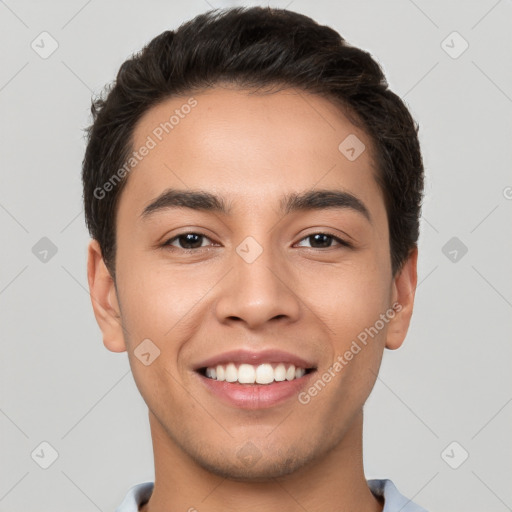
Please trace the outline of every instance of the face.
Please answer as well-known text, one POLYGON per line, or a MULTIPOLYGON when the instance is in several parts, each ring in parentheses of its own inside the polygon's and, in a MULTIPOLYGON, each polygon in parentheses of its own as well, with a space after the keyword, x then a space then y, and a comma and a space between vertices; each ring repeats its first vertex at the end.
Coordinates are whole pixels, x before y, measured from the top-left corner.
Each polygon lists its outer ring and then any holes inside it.
POLYGON ((289 89, 266 95, 219 87, 188 97, 174 97, 149 110, 136 126, 133 149, 152 146, 131 171, 119 201, 117 219, 116 285, 115 289, 93 242, 89 254, 89 283, 98 300, 92 302, 108 349, 127 352, 136 383, 150 411, 150 420, 162 445, 177 447, 202 467, 220 475, 243 479, 268 478, 290 473, 338 447, 354 423, 375 382, 384 347, 397 348, 405 337, 410 317, 416 277, 414 254, 397 277, 391 275, 388 223, 383 197, 376 183, 372 141, 325 98, 289 89), (259 380, 278 379, 271 383, 227 382, 235 378, 253 380, 255 373, 259 380), (201 192, 217 196, 218 200, 196 198, 189 194, 201 192), (161 126, 176 112, 171 128, 161 126))

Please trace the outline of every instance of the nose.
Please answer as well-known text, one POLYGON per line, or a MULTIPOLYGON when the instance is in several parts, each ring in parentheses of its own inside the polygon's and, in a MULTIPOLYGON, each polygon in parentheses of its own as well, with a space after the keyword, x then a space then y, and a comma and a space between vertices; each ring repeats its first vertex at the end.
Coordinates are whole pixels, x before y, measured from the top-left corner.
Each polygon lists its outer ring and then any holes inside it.
POLYGON ((215 313, 219 322, 223 324, 237 322, 243 322, 248 328, 256 329, 271 321, 276 321, 293 323, 298 319, 301 313, 302 306, 297 287, 297 277, 287 269, 285 261, 281 258, 276 258, 271 249, 264 249, 254 261, 250 262, 235 251, 231 259, 232 269, 222 281, 215 307, 215 313))

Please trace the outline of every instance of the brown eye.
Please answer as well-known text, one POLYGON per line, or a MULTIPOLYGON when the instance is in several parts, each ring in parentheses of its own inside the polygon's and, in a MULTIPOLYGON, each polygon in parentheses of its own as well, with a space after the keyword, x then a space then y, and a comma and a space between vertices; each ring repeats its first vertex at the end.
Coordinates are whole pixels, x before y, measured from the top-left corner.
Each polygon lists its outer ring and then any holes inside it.
POLYGON ((300 241, 309 240, 312 248, 320 248, 318 249, 326 248, 330 248, 333 246, 332 241, 336 241, 338 245, 349 247, 352 245, 338 237, 328 233, 316 233, 306 236, 300 241))
POLYGON ((191 250, 198 249, 203 247, 202 242, 206 239, 211 240, 205 235, 200 233, 191 232, 180 234, 170 239, 163 244, 164 247, 169 247, 186 250, 191 250), (178 247, 174 246, 174 242, 178 242, 178 247))

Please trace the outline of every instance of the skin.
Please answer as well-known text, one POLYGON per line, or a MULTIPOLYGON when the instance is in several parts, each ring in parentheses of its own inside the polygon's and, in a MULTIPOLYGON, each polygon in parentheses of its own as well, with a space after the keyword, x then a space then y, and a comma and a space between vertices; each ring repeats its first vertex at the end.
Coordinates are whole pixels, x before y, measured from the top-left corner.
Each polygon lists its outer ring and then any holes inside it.
MULTIPOLYGON (((370 491, 365 480, 362 457, 363 406, 375 383, 384 348, 397 349, 405 338, 411 318, 417 279, 417 249, 413 250, 398 276, 391 275, 388 222, 382 194, 376 183, 372 141, 325 98, 288 88, 271 94, 253 94, 224 85, 193 95, 198 104, 131 172, 118 204, 115 284, 104 263, 98 243, 91 239, 88 250, 88 278, 95 316, 103 334, 104 345, 113 352, 127 351, 135 381, 148 409, 155 461, 155 488, 149 501, 141 510, 152 512, 195 509, 212 512, 249 511, 382 511, 382 504, 370 491), (250 411, 224 405, 203 386, 191 366, 214 355, 240 347, 252 349, 279 348, 316 361, 321 375, 365 328, 370 327, 396 301, 402 309, 306 406, 294 398, 277 407, 250 411), (284 216, 278 212, 282 194, 316 188, 350 191, 365 203, 371 215, 371 223, 356 211, 345 209, 294 212, 284 216), (140 217, 143 208, 167 188, 202 189, 225 197, 233 206, 232 216, 186 209, 167 209, 144 221, 140 217), (337 147, 351 133, 365 143, 367 149, 354 161, 349 161, 337 147), (263 253, 250 265, 234 250, 249 235, 263 247, 263 253), (160 355, 148 366, 141 364, 133 350, 147 337, 160 349, 160 355), (250 439, 261 457, 253 465, 244 465, 237 453, 250 439), (177 235, 198 232, 207 235, 194 245, 174 239, 172 249, 159 246, 177 235), (353 243, 351 248, 340 245, 333 238, 322 244, 307 236, 327 231, 353 243), (203 245, 195 254, 185 254, 184 249, 203 245)), ((134 149, 142 146, 155 127, 189 99, 173 97, 147 111, 135 128, 134 149)))

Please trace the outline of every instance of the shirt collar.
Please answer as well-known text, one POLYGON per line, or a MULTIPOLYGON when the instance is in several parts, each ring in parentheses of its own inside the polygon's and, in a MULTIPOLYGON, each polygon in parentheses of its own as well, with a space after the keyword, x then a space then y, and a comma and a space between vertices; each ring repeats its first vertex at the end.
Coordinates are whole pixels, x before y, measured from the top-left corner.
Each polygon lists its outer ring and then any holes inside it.
MULTIPOLYGON (((384 503, 383 512, 427 512, 427 511, 402 495, 391 480, 387 479, 372 479, 367 481, 369 487, 371 491, 375 496, 384 498, 384 503)), ((138 512, 139 508, 148 501, 152 493, 154 486, 154 482, 145 482, 136 485, 130 488, 123 501, 115 512, 138 512)))

